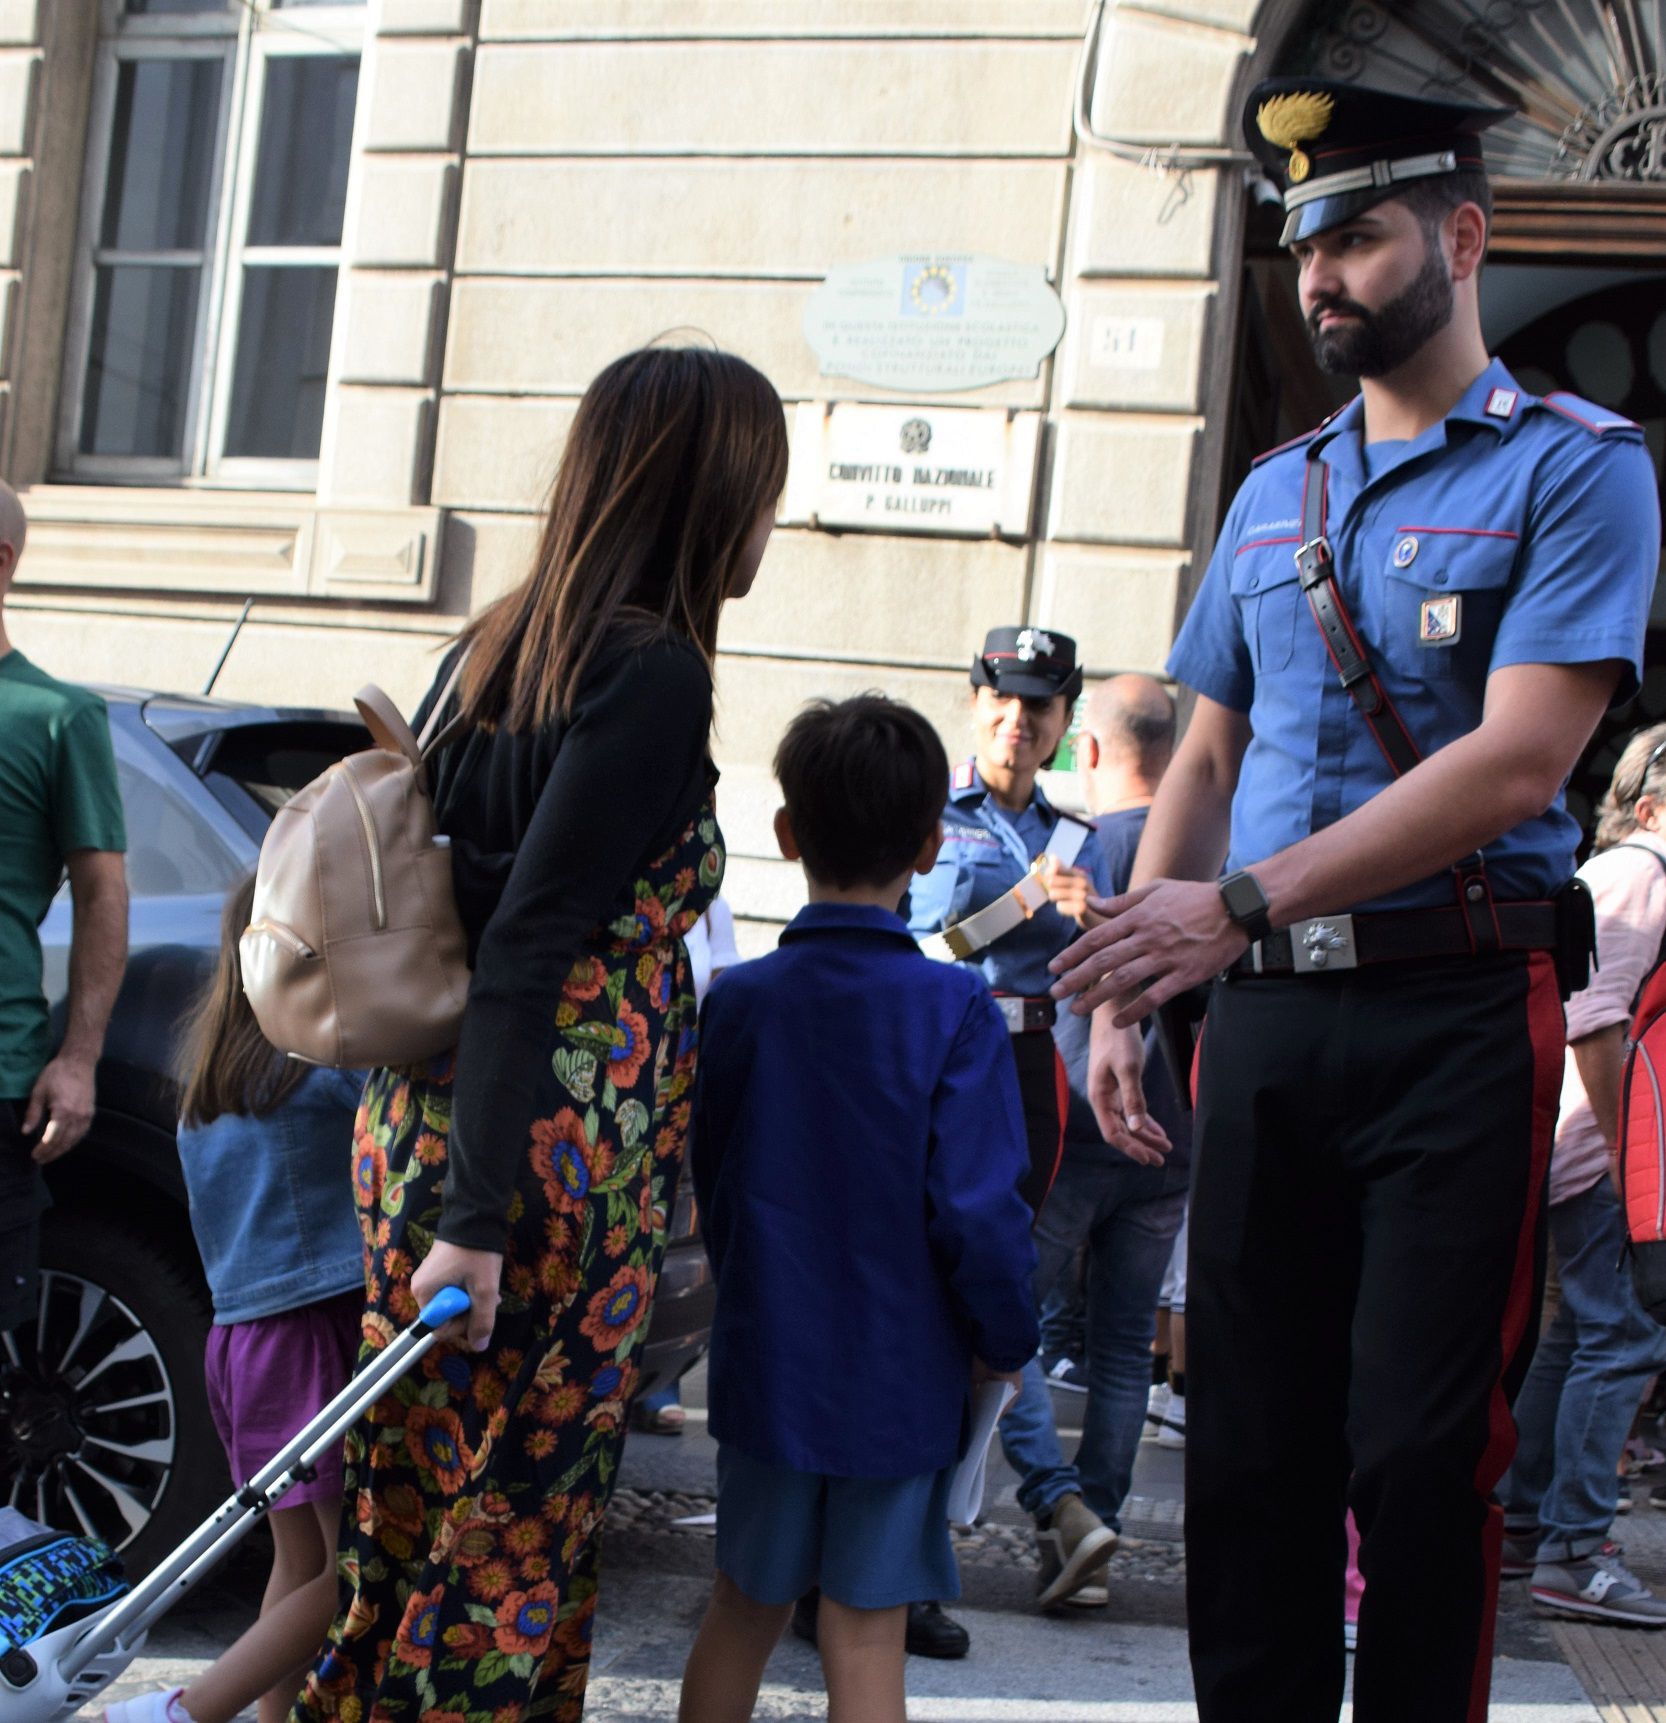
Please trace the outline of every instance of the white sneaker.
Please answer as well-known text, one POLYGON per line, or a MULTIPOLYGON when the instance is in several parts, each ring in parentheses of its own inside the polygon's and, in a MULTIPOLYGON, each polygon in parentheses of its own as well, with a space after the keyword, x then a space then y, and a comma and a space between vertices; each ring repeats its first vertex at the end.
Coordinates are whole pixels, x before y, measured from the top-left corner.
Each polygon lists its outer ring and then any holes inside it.
POLYGON ((1171 1389, 1155 1439, 1158 1446, 1174 1449, 1184 1449, 1186 1420, 1184 1395, 1174 1394, 1171 1389))
POLYGON ((189 1723, 189 1716, 180 1700, 184 1687, 178 1686, 144 1694, 107 1706, 103 1713, 105 1723, 189 1723))
POLYGON ((1159 1438, 1172 1396, 1171 1386, 1167 1382, 1152 1385, 1149 1391, 1142 1440, 1155 1440, 1159 1438))

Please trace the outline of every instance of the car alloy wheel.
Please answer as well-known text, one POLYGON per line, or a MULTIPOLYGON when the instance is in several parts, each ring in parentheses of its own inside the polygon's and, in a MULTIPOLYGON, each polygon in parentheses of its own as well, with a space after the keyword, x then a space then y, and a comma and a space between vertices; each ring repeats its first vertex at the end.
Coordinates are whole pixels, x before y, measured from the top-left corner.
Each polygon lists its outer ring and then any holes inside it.
POLYGON ((96 1535, 119 1549, 144 1531, 166 1490, 175 1464, 179 1430, 175 1387, 157 1342, 124 1301, 79 1275, 50 1269, 42 1271, 39 1314, 34 1322, 0 1336, 0 1499, 39 1522, 96 1535))

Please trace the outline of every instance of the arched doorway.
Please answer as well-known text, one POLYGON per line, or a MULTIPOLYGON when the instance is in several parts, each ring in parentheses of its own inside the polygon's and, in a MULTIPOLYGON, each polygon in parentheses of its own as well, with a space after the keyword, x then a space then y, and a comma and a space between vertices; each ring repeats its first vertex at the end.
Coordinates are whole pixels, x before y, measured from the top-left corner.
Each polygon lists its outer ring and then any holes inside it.
MULTIPOLYGON (((1266 66, 1276 74, 1325 76, 1444 99, 1514 106, 1519 115, 1487 134, 1497 207, 1481 303, 1488 342, 1529 390, 1570 389, 1644 423, 1659 482, 1666 486, 1666 5, 1646 0, 1320 0, 1302 13, 1266 66)), ((1297 307, 1293 268, 1277 245, 1283 214, 1262 188, 1246 214, 1237 340, 1237 385, 1223 466, 1222 510, 1257 452, 1301 433, 1354 392, 1316 371, 1297 307)), ((1649 671, 1639 700, 1604 722, 1570 784, 1570 806, 1583 823, 1606 782, 1624 735, 1666 716, 1666 605, 1658 587, 1648 643, 1649 671)))

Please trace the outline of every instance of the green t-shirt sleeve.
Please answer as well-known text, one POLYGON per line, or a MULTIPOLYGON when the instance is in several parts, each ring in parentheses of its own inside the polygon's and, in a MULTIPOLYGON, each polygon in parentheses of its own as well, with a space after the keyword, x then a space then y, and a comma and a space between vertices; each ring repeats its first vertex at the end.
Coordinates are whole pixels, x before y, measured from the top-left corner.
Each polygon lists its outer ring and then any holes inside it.
POLYGON ((107 713, 102 702, 81 706, 60 729, 54 755, 51 801, 53 837, 61 854, 84 849, 126 852, 126 833, 107 713))

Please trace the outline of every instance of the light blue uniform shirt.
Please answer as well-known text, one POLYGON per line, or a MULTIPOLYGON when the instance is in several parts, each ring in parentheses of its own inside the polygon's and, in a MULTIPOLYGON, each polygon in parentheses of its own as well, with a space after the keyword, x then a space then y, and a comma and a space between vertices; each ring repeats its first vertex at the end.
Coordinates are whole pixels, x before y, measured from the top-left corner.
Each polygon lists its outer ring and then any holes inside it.
MULTIPOLYGON (((1661 543, 1655 472, 1640 428, 1574 396, 1532 397, 1494 360, 1443 420, 1366 470, 1359 397, 1332 422, 1323 455, 1330 468, 1328 530, 1344 600, 1379 678, 1424 757, 1479 726, 1488 674, 1507 665, 1625 660, 1616 701, 1635 691, 1661 543)), ((1252 733, 1232 804, 1229 870, 1251 866, 1350 813, 1390 784, 1393 775, 1364 719, 1340 684, 1296 573, 1308 437, 1262 458, 1239 491, 1167 667, 1177 680, 1250 719, 1252 733)), ((1505 833, 1484 851, 1494 893, 1502 900, 1545 898, 1572 874, 1579 831, 1560 794, 1550 809, 1505 833)), ((1333 906, 1335 911, 1450 904, 1453 876, 1444 872, 1365 904, 1333 906)))
MULTIPOLYGON (((1037 787, 1028 806, 1016 815, 1001 808, 970 763, 957 768, 944 813, 944 843, 931 874, 913 879, 906 908, 909 930, 920 938, 991 905, 1020 881, 1047 844, 1061 817, 1037 787)), ((975 963, 993 990, 1037 998, 1047 994, 1054 980, 1046 965, 1080 934, 1079 926, 1048 903, 1022 924, 992 944, 975 963)), ((1094 838, 1087 837, 1073 865, 1091 874, 1095 871, 1094 838)))

